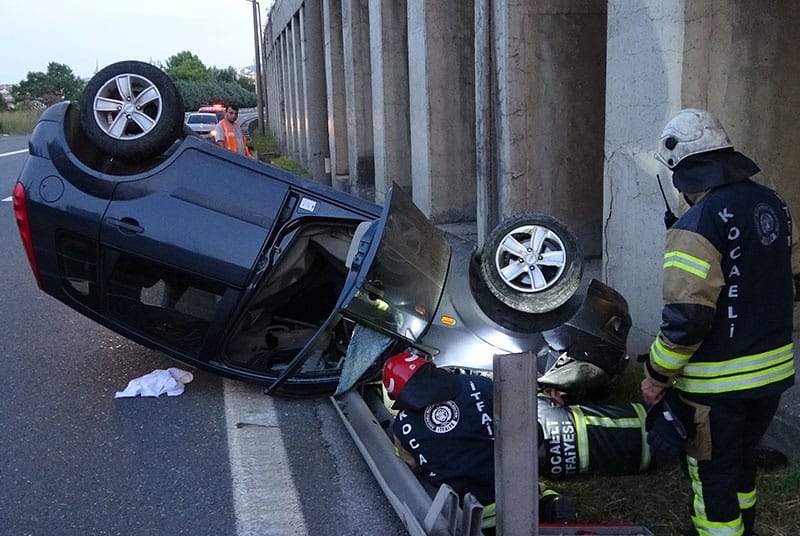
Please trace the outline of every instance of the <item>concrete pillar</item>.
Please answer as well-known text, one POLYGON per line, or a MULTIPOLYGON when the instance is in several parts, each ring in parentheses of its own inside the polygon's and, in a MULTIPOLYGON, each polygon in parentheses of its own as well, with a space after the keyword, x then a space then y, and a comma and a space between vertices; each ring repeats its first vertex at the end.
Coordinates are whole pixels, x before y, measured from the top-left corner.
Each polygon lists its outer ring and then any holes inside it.
POLYGON ((276 75, 275 68, 277 53, 277 49, 273 40, 273 27, 271 19, 268 18, 263 31, 263 46, 264 78, 266 105, 266 122, 269 129, 269 133, 274 137, 278 119, 277 106, 280 99, 280 93, 277 89, 277 83, 278 79, 276 75))
POLYGON ((473 220, 476 212, 475 123, 473 27, 473 3, 460 0, 446 0, 435 2, 420 0, 407 0, 410 122, 411 127, 412 185, 414 202, 429 217, 438 222, 473 220))
POLYGON ((282 152, 285 154, 293 154, 295 150, 295 144, 294 142, 296 133, 295 122, 295 108, 292 73, 293 73, 292 62, 292 56, 290 52, 290 31, 287 27, 281 34, 280 40, 282 61, 283 79, 283 92, 285 107, 285 134, 282 145, 282 152))
POLYGON ((686 3, 682 90, 682 101, 685 106, 698 106, 711 110, 719 117, 736 148, 755 160, 762 171, 754 179, 779 190, 793 210, 796 221, 800 215, 800 189, 796 180, 800 175, 800 159, 792 148, 800 135, 800 122, 795 120, 800 103, 800 55, 794 52, 800 33, 800 3, 780 0, 768 0, 757 3, 742 1, 700 0, 686 3))
POLYGON ((302 132, 304 132, 305 158, 303 162, 311 177, 320 182, 330 185, 331 181, 326 164, 329 149, 327 135, 327 111, 322 22, 322 8, 320 0, 305 0, 304 5, 299 12, 302 66, 304 122, 302 132))
POLYGON ((609 0, 608 5, 607 85, 606 93, 603 269, 604 279, 627 298, 634 324, 629 336, 629 351, 634 355, 645 351, 660 325, 664 227, 662 218, 664 206, 655 175, 660 172, 670 204, 677 207, 677 193, 670 186, 670 178, 653 157, 660 131, 668 117, 681 106, 681 87, 684 32, 684 0, 645 0, 635 3, 624 0, 609 0))
MULTIPOLYGON (((490 25, 476 35, 488 34, 489 47, 484 38, 476 43, 485 51, 490 47, 492 62, 488 73, 483 70, 477 98, 479 109, 492 118, 481 117, 482 127, 493 134, 481 140, 487 147, 491 165, 490 172, 481 162, 481 171, 492 175, 481 179, 481 193, 489 197, 485 207, 500 214, 486 214, 485 221, 491 224, 504 217, 531 210, 549 213, 567 223, 578 236, 586 255, 599 255, 601 239, 603 146, 605 76, 606 0, 577 1, 573 0, 551 1, 538 0, 529 2, 490 2, 481 7, 489 13, 475 25, 490 25)), ((490 229, 481 229, 480 234, 485 235, 490 229)))
POLYGON ((347 111, 348 155, 350 178, 350 193, 370 201, 374 200, 374 162, 372 116, 369 29, 368 0, 342 0, 342 20, 345 87, 347 111))
POLYGON ((335 188, 349 192, 348 134, 347 129, 347 107, 345 91, 343 41, 342 28, 342 7, 341 0, 323 0, 323 20, 327 115, 327 122, 329 149, 329 165, 332 184, 335 188))
POLYGON ((393 181, 411 193, 411 163, 409 121, 407 29, 405 4, 394 0, 369 0, 370 47, 371 51, 373 137, 374 146, 375 201, 381 203, 393 181))
POLYGON ((496 172, 498 165, 497 147, 496 141, 499 137, 496 118, 497 82, 494 72, 492 30, 492 0, 474 0, 474 23, 475 73, 476 154, 477 238, 479 246, 483 244, 487 236, 500 220, 500 215, 497 183, 499 179, 496 172))
POLYGON ((275 140, 282 140, 285 135, 285 119, 284 96, 282 90, 283 84, 281 64, 282 60, 281 51, 277 41, 273 43, 271 59, 271 67, 270 71, 273 78, 270 81, 270 92, 268 97, 271 104, 269 125, 275 140))
POLYGON ((292 143, 293 149, 289 155, 297 161, 304 161, 306 157, 306 148, 303 139, 305 135, 305 99, 303 91, 301 40, 299 18, 299 10, 291 19, 289 30, 289 44, 291 68, 292 93, 294 132, 292 143))

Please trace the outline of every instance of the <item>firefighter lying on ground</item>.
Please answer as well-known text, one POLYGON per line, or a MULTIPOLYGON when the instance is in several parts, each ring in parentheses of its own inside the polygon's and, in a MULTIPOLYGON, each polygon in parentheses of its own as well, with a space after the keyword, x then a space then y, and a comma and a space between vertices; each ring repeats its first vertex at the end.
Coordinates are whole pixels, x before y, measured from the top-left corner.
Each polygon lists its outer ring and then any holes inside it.
MULTIPOLYGON (((420 356, 404 353, 391 357, 384 366, 383 381, 389 397, 395 401, 393 408, 399 410, 391 428, 404 453, 404 459, 420 470, 432 485, 448 484, 460 495, 470 492, 485 506, 485 526, 493 526, 494 504, 494 473, 493 386, 490 378, 440 369, 420 356)), ((538 401, 539 439, 538 467, 540 475, 555 479, 584 473, 607 474, 630 474, 646 470, 651 460, 645 433, 646 412, 641 404, 633 403, 610 405, 564 405, 556 399, 541 394, 538 401)), ((568 523, 576 520, 574 498, 559 495, 540 484, 539 519, 544 523, 568 523)))
MULTIPOLYGON (((430 484, 437 487, 447 483, 460 496, 470 493, 485 507, 482 528, 494 527, 494 444, 492 392, 492 380, 482 376, 457 374, 438 368, 420 356, 403 352, 388 359, 383 368, 383 382, 389 397, 395 401, 393 408, 399 410, 392 426, 394 435, 430 484)), ((539 520, 544 523, 568 523, 576 521, 574 498, 563 496, 539 486, 539 520)))
POLYGON ((645 430, 647 412, 641 403, 564 405, 560 400, 540 394, 538 398, 537 411, 539 431, 539 474, 554 479, 581 474, 615 475, 632 474, 644 471, 651 465, 651 455, 645 430))

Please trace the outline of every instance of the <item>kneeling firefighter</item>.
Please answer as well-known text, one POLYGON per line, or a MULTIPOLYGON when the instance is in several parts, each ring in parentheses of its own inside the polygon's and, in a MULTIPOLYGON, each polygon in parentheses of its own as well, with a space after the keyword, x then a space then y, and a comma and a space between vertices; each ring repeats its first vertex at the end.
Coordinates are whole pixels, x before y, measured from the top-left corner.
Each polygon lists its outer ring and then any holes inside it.
MULTIPOLYGON (((388 359, 383 368, 383 383, 389 396, 394 402, 393 409, 399 410, 392 425, 393 435, 431 485, 449 484, 460 496, 470 493, 485 506, 482 528, 494 527, 494 464, 493 387, 491 379, 482 376, 457 373, 440 369, 420 356, 409 353, 400 353, 388 359)), ((539 520, 543 523, 570 523, 576 521, 575 500, 539 486, 539 520)))

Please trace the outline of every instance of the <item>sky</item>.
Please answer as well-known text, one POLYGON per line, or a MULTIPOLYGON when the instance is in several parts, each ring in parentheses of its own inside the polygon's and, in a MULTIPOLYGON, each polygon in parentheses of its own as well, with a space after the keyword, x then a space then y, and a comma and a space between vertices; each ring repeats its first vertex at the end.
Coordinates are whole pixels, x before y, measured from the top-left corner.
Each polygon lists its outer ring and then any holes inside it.
MULTIPOLYGON (((28 72, 46 72, 48 63, 55 62, 67 65, 77 77, 89 78, 99 69, 117 61, 133 59, 164 64, 169 57, 186 50, 192 52, 208 67, 215 66, 222 69, 231 66, 238 68, 255 64, 252 4, 247 0, 0 0, 2 19, 0 34, 0 84, 15 84, 27 78, 28 72)), ((262 27, 267 20, 266 11, 273 0, 259 0, 262 27)))

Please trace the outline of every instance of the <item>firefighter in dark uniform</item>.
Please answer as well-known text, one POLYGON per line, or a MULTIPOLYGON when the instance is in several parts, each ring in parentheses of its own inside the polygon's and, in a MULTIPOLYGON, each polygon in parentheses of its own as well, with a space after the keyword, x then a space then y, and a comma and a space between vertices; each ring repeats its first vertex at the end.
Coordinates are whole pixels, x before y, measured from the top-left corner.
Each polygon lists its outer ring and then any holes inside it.
POLYGON ((781 394, 795 382, 792 334, 793 296, 800 271, 800 251, 788 206, 775 191, 750 180, 760 169, 750 159, 735 150, 719 121, 706 110, 684 109, 666 124, 655 157, 672 171, 673 184, 691 207, 667 232, 664 265, 662 325, 646 361, 642 392, 644 400, 653 406, 663 398, 665 390, 673 386, 693 410, 694 437, 686 446, 687 467, 692 483, 691 518, 696 535, 753 535, 756 499, 755 448, 775 414, 781 394))
MULTIPOLYGON (((470 493, 485 507, 483 528, 494 527, 494 467, 493 390, 492 380, 483 376, 457 373, 441 369, 416 354, 400 353, 388 359, 383 368, 383 382, 389 397, 395 401, 393 408, 399 410, 392 425, 392 433, 432 485, 448 484, 461 496, 470 493)), ((542 523, 566 523, 576 521, 574 498, 563 496, 540 486, 539 518, 542 523)))
POLYGON ((540 442, 538 468, 541 476, 553 479, 567 478, 581 474, 613 475, 636 474, 650 468, 651 454, 647 444, 645 427, 646 411, 640 403, 595 404, 565 405, 552 397, 540 394, 538 398, 537 411, 540 442))

